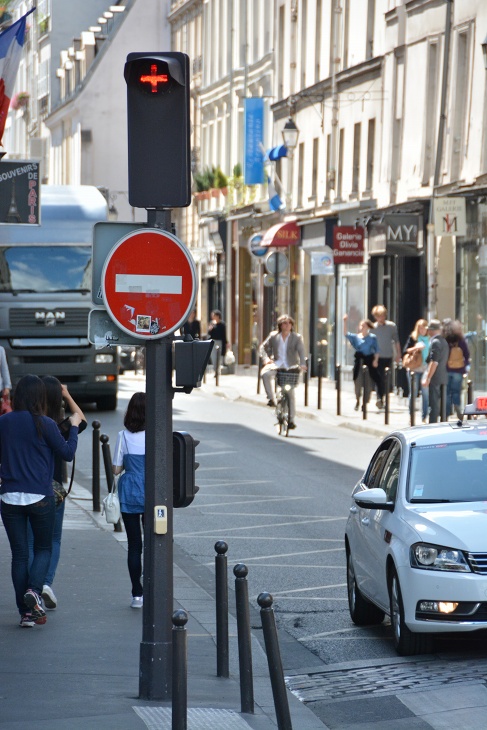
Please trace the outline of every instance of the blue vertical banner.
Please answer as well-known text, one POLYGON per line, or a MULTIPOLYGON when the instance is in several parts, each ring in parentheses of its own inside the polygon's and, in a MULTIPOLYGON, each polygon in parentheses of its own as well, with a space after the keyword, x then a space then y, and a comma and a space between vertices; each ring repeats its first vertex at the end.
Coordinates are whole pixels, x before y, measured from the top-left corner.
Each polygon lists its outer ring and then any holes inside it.
POLYGON ((264 105, 264 99, 260 97, 254 97, 244 99, 245 126, 244 129, 244 183, 247 185, 264 184, 263 143, 264 105))

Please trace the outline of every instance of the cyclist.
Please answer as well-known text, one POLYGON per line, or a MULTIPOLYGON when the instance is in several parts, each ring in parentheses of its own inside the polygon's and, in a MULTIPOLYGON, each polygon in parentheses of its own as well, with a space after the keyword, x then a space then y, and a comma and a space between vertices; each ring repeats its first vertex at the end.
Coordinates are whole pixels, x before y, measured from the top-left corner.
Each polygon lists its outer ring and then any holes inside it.
MULTIPOLYGON (((261 345, 261 355, 263 359, 262 378, 268 401, 267 406, 275 407, 273 391, 273 383, 277 369, 287 369, 299 367, 304 371, 306 370, 304 346, 302 336, 293 330, 294 324, 294 319, 285 313, 277 319, 277 330, 272 331, 261 345)), ((294 388, 289 391, 290 401, 290 419, 289 428, 293 430, 296 426, 294 421, 295 415, 295 399, 294 388)))

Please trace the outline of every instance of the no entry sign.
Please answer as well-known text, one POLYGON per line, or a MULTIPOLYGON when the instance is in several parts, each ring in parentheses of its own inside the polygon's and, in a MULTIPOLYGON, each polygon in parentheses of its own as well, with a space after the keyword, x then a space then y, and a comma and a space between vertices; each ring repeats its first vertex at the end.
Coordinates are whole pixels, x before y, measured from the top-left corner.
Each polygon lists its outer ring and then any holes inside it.
POLYGON ((164 337, 178 329, 187 319, 194 305, 197 287, 194 261, 183 243, 170 233, 157 229, 141 229, 124 236, 111 250, 104 264, 102 275, 102 288, 104 303, 111 318, 120 328, 134 337, 146 340, 164 337))

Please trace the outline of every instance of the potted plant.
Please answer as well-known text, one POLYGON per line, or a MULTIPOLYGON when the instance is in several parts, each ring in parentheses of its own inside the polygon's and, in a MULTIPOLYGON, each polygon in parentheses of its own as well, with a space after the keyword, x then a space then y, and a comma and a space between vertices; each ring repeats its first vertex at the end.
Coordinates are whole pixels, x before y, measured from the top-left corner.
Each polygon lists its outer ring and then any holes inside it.
POLYGON ((30 96, 28 92, 24 91, 16 94, 13 97, 10 105, 12 109, 17 110, 24 109, 29 105, 30 96))
POLYGON ((216 171, 215 180, 216 186, 225 197, 227 195, 228 187, 228 179, 219 166, 216 171))

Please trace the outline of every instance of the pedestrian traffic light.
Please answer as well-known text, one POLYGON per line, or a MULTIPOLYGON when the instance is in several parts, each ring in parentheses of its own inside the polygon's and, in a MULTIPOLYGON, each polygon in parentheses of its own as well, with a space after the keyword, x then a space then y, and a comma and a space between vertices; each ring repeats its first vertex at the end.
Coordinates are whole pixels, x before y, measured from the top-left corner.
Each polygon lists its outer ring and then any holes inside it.
POLYGON ((199 467, 199 463, 195 461, 195 448, 200 442, 184 431, 173 432, 173 508, 185 507, 191 504, 199 488, 195 483, 195 471, 199 467))
POLYGON ((153 53, 128 53, 124 74, 127 85, 128 149, 128 195, 130 204, 135 207, 148 208, 168 208, 189 206, 191 199, 190 138, 190 103, 189 56, 180 52, 157 52, 153 53))

